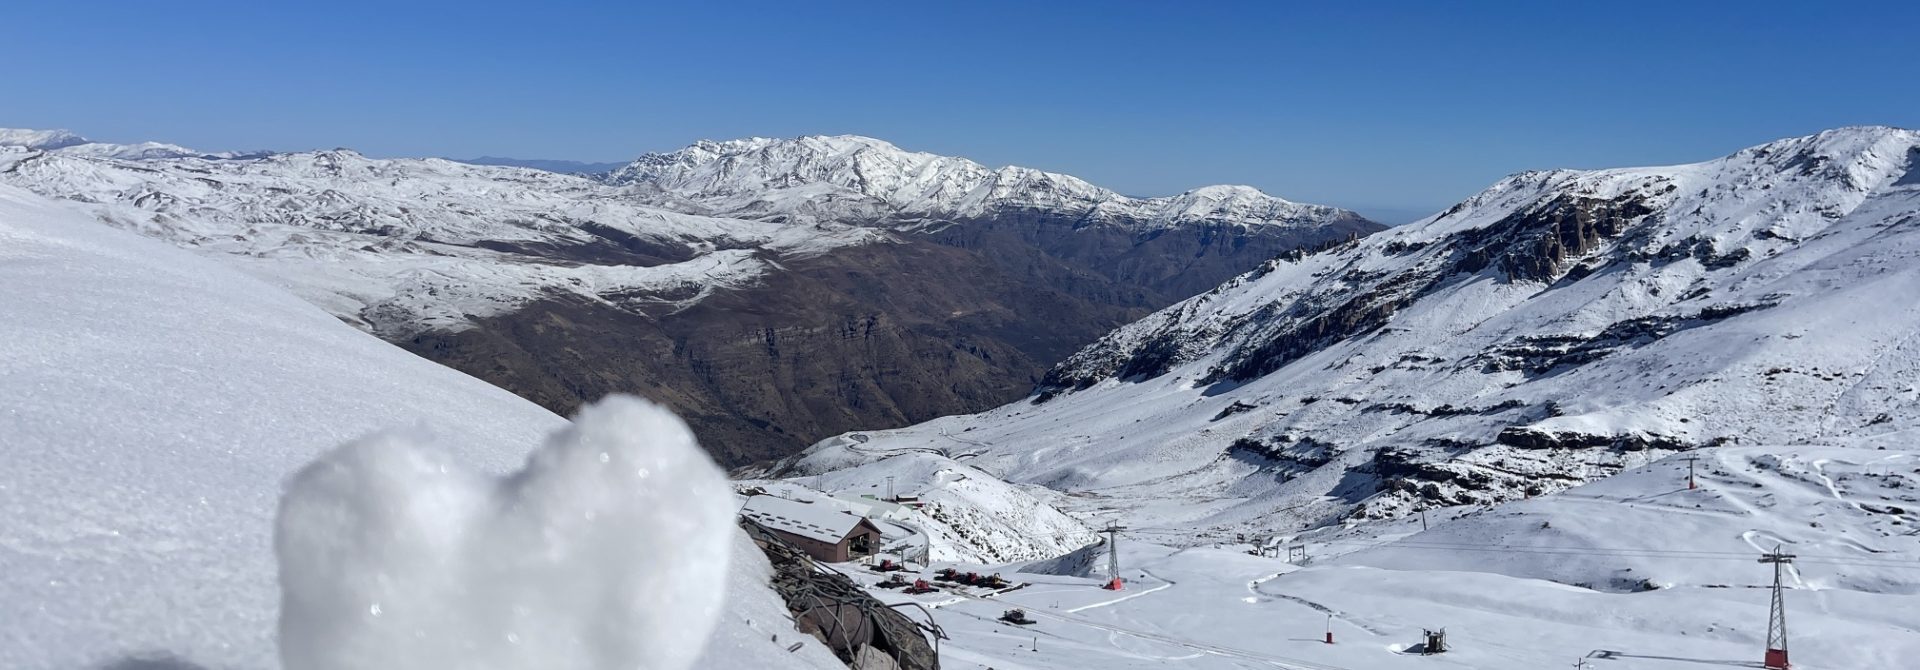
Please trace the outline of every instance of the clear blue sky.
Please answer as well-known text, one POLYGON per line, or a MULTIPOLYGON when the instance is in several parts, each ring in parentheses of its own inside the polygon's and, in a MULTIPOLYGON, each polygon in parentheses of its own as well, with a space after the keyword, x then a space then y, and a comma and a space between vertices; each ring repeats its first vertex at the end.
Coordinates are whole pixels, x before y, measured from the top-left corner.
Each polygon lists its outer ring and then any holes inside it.
POLYGON ((672 6, 633 2, 109 2, 29 0, 9 5, 1 52, 0 126, 72 129, 104 141, 162 140, 209 150, 351 147, 375 156, 503 156, 613 161, 706 138, 854 133, 884 138, 903 147, 1072 173, 1129 193, 1158 196, 1209 183, 1250 183, 1282 197, 1383 211, 1440 208, 1511 172, 1532 168, 1638 165, 1701 160, 1775 138, 1853 124, 1920 125, 1920 3, 1493 2, 1135 3, 910 3, 712 2, 672 6))

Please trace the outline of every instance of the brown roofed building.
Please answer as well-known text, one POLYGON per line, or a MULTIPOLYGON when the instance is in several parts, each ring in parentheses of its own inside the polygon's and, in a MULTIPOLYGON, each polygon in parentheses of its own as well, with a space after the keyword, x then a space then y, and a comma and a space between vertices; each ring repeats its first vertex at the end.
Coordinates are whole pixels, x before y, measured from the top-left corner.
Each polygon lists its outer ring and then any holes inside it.
POLYGON ((882 543, 881 530, 870 521, 833 506, 799 502, 769 495, 751 496, 740 514, 758 523, 804 551, 815 560, 832 563, 845 562, 873 554, 882 543))

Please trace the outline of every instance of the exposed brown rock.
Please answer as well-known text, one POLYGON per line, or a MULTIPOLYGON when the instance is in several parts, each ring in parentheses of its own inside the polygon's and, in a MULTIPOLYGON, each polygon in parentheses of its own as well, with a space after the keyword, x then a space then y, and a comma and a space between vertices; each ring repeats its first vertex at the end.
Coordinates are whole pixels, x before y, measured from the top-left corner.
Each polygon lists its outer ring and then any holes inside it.
POLYGON ((888 428, 996 406, 1025 396, 1048 367, 1107 331, 1249 269, 1282 251, 1372 230, 1372 224, 1297 230, 1185 229, 1140 236, 1112 226, 1081 228, 1039 216, 931 227, 937 232, 904 235, 902 242, 849 247, 806 258, 772 258, 783 268, 755 287, 718 292, 680 311, 638 295, 617 306, 572 298, 540 302, 458 332, 430 332, 399 342, 410 350, 500 386, 563 414, 610 392, 633 392, 658 400, 681 414, 723 465, 739 466, 789 455, 822 438, 848 430, 888 428))

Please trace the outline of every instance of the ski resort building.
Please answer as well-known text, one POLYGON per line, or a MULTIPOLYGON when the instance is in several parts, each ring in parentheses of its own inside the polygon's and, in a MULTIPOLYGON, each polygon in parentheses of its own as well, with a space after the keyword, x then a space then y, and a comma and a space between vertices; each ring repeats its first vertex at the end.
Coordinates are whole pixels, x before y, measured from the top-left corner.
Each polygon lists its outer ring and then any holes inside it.
POLYGON ((912 511, 903 505, 869 496, 843 495, 832 496, 832 498, 852 513, 870 519, 880 519, 890 521, 909 520, 912 511))
POLYGON ((750 498, 741 510, 741 515, 758 523, 804 551, 814 559, 824 562, 845 562, 873 554, 881 542, 881 530, 867 519, 831 505, 799 502, 771 495, 758 495, 750 498))

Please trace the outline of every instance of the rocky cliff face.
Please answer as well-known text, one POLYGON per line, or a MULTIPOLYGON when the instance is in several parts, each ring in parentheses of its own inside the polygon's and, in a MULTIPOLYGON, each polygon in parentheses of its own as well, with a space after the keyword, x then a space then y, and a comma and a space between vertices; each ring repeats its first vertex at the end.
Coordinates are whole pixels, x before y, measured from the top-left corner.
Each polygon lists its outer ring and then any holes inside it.
POLYGON ((898 425, 989 407, 1024 396, 1047 367, 1111 329, 1251 268, 1278 253, 1371 232, 1379 227, 1345 210, 1287 202, 1244 187, 1212 187, 1160 200, 1127 198, 1067 176, 1017 168, 992 170, 962 159, 907 152, 867 138, 811 138, 710 143, 647 157, 605 178, 430 160, 376 160, 345 150, 254 156, 124 150, 55 134, 22 132, 0 155, 0 179, 70 201, 106 222, 208 253, 289 287, 352 324, 563 413, 614 391, 639 392, 667 403, 689 420, 710 450, 733 466, 786 455, 822 437, 850 429, 898 425))

